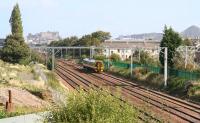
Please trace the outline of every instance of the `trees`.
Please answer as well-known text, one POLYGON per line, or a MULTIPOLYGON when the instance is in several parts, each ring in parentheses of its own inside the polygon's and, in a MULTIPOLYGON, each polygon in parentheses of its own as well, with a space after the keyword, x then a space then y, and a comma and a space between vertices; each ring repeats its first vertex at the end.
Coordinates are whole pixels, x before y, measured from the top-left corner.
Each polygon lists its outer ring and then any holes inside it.
POLYGON ((49 46, 72 46, 76 45, 79 39, 77 38, 79 37, 73 36, 69 37, 68 37, 62 40, 58 41, 54 41, 49 44, 49 46))
POLYGON ((23 37, 11 35, 9 35, 8 37, 7 35, 4 46, 2 50, 2 59, 7 62, 16 63, 22 63, 23 65, 23 62, 27 57, 29 54, 29 50, 28 46, 24 43, 24 41, 23 37))
POLYGON ((59 41, 55 41, 51 42, 49 46, 98 46, 105 40, 107 40, 111 38, 111 36, 109 32, 99 31, 95 31, 97 32, 93 32, 93 33, 82 36, 79 40, 78 37, 74 36, 65 38, 65 39, 59 41))
MULTIPOLYGON (((176 48, 180 46, 182 44, 182 40, 178 33, 174 31, 171 27, 169 28, 166 27, 168 26, 165 26, 164 31, 163 38, 161 42, 160 47, 167 47, 168 49, 168 65, 171 67, 173 67, 174 63, 173 62, 173 58, 175 54, 176 48)), ((160 62, 164 67, 164 50, 163 48, 160 52, 159 57, 160 62)))
POLYGON ((115 62, 118 61, 122 60, 121 59, 119 55, 114 53, 110 56, 110 59, 115 62))
POLYGON ((2 59, 3 60, 7 62, 16 63, 27 64, 29 59, 28 58, 30 51, 28 45, 24 42, 23 33, 23 29, 22 25, 21 16, 18 4, 15 5, 10 18, 10 22, 12 33, 12 35, 8 35, 6 38, 4 46, 2 49, 1 57, 2 59))
POLYGON ((106 40, 110 39, 111 37, 110 32, 98 31, 94 32, 90 35, 93 37, 98 39, 98 41, 99 39, 101 43, 106 40))
POLYGON ((192 46, 193 44, 191 40, 187 38, 183 40, 183 45, 188 46, 192 46))
POLYGON ((11 26, 11 30, 13 35, 21 35, 19 36, 23 37, 23 30, 21 16, 19 6, 20 5, 16 4, 13 9, 9 22, 11 26))

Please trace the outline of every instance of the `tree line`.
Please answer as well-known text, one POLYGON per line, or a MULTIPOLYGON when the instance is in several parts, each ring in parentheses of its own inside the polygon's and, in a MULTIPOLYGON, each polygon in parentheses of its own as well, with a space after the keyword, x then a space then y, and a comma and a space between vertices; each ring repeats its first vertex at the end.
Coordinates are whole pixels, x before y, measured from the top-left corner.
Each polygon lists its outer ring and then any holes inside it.
MULTIPOLYGON (((31 52, 29 46, 25 43, 23 35, 23 29, 21 15, 20 11, 19 6, 17 3, 13 8, 9 22, 11 27, 11 31, 12 33, 6 37, 5 43, 3 48, 1 49, 0 54, 0 58, 5 61, 7 62, 14 63, 27 64, 32 60, 34 60, 38 58, 38 57, 35 53, 31 52), (32 58, 29 57, 32 55, 32 58)), ((59 41, 54 41, 49 44, 49 46, 78 46, 99 46, 106 40, 110 39, 111 37, 110 32, 98 31, 97 31, 90 34, 85 35, 79 38, 76 36, 68 37, 63 39, 59 41)), ((163 33, 163 37, 160 44, 160 47, 167 47, 168 49, 168 64, 170 67, 174 67, 174 63, 173 59, 175 56, 176 48, 180 46, 181 45, 192 45, 192 43, 189 39, 184 40, 181 38, 178 32, 176 32, 170 27, 165 26, 164 29, 163 33)), ((164 65, 164 57, 163 50, 161 50, 159 58, 161 64, 164 65)))
POLYGON ((98 31, 92 33, 91 34, 85 35, 80 38, 79 38, 76 36, 74 36, 68 37, 58 41, 53 41, 48 45, 51 46, 100 46, 100 44, 106 40, 107 40, 111 38, 110 32, 98 31))

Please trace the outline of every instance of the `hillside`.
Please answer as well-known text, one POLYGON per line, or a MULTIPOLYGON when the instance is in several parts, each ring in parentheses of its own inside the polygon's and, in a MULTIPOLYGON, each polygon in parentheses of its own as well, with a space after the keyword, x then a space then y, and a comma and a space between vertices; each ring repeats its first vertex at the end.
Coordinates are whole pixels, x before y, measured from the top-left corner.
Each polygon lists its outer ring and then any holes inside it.
POLYGON ((192 25, 194 26, 191 26, 186 29, 182 32, 181 31, 181 35, 185 38, 195 38, 200 37, 200 28, 198 26, 192 25))

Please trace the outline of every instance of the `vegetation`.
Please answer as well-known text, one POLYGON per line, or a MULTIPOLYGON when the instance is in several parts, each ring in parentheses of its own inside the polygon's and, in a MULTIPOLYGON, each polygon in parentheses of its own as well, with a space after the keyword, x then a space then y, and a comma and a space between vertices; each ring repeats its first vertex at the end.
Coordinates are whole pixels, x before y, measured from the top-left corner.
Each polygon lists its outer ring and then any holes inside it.
POLYGON ((11 26, 12 34, 6 37, 5 43, 3 48, 2 50, 1 57, 3 61, 14 63, 27 64, 28 60, 29 53, 29 49, 28 45, 24 42, 23 33, 23 29, 22 25, 21 16, 18 4, 16 4, 13 9, 10 19, 10 21, 9 21, 11 26))
POLYGON ((121 61, 121 57, 117 54, 113 53, 110 57, 111 61, 117 62, 115 61, 121 61))
POLYGON ((102 60, 102 61, 106 59, 106 56, 104 55, 96 55, 95 54, 94 59, 98 60, 102 60))
POLYGON ((69 37, 59 41, 55 41, 51 42, 49 46, 99 46, 103 41, 111 38, 111 36, 109 32, 97 31, 90 34, 86 35, 85 35, 78 39, 79 38, 75 36, 69 37))
MULTIPOLYGON (((174 65, 173 59, 175 54, 176 48, 178 47, 182 44, 182 40, 178 33, 176 32, 174 32, 174 31, 171 27, 169 28, 168 29, 166 25, 164 29, 163 39, 161 41, 160 47, 167 47, 168 49, 168 57, 167 55, 168 59, 168 65, 171 67, 175 66, 174 65)), ((160 52, 160 56, 159 57, 160 62, 164 67, 164 50, 163 48, 160 52)))
POLYGON ((171 76, 168 79, 168 84, 167 88, 164 88, 164 77, 162 74, 158 73, 154 73, 150 71, 144 67, 137 67, 133 69, 133 75, 131 78, 130 73, 130 69, 128 69, 112 66, 109 71, 110 72, 115 75, 129 79, 134 80, 140 84, 141 84, 154 89, 163 91, 168 93, 172 95, 179 96, 191 99, 193 101, 200 102, 200 84, 198 80, 194 81, 187 80, 183 78, 171 76))
POLYGON ((76 45, 78 41, 78 37, 74 36, 70 37, 69 37, 59 41, 53 41, 48 45, 51 46, 55 46, 53 47, 58 46, 72 46, 76 45))
POLYGON ((107 91, 103 90, 89 90, 88 92, 84 92, 82 89, 80 92, 76 92, 69 94, 65 105, 58 109, 53 109, 50 113, 50 114, 46 116, 45 121, 46 122, 54 123, 55 122, 76 123, 126 123, 130 123, 137 122, 137 118, 138 114, 136 110, 132 106, 127 103, 123 102, 120 100, 110 95, 107 91))
POLYGON ((13 112, 9 112, 3 111, 5 110, 0 108, 0 119, 7 118, 8 117, 12 117, 22 115, 33 113, 37 112, 41 112, 47 110, 44 108, 29 107, 23 106, 24 107, 20 106, 16 106, 14 107, 15 111, 13 112))

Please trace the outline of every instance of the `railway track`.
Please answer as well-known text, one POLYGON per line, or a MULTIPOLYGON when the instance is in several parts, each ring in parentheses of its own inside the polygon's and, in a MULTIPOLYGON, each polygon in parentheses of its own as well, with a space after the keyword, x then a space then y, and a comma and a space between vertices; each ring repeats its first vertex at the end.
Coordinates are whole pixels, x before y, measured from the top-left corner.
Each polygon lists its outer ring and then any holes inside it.
MULTIPOLYGON (((86 89, 90 89, 87 87, 90 87, 91 89, 91 87, 95 89, 95 88, 99 88, 99 86, 97 86, 97 85, 90 82, 88 82, 88 80, 83 81, 84 79, 79 76, 76 75, 78 74, 75 74, 71 71, 67 69, 65 69, 61 66, 58 65, 56 69, 57 74, 63 79, 70 83, 71 86, 78 91, 80 90, 77 88, 81 88, 80 87, 86 91, 88 90, 86 89), (66 73, 67 75, 67 76, 65 75, 66 73), (78 80, 73 80, 76 79, 78 80), (73 85, 72 83, 73 81, 73 85)), ((161 121, 148 113, 143 111, 143 110, 138 109, 138 110, 140 113, 141 114, 137 117, 143 122, 161 122, 161 121)), ((123 101, 125 100, 122 100, 120 97, 120 101, 121 100, 123 101)), ((112 94, 111 94, 111 95, 115 96, 112 94)), ((118 97, 115 98, 118 98, 119 99, 118 97)))
MULTIPOLYGON (((78 75, 80 79, 81 78, 84 78, 84 82, 86 82, 88 87, 92 84, 96 87, 103 86, 108 86, 112 87, 112 90, 115 90, 117 88, 114 86, 120 86, 124 98, 128 98, 132 100, 138 100, 138 104, 140 102, 147 103, 153 110, 163 114, 165 116, 172 119, 171 121, 178 122, 196 122, 196 123, 200 122, 200 106, 178 99, 162 93, 151 90, 148 90, 143 87, 137 85, 127 80, 122 79, 109 74, 104 73, 100 74, 94 73, 89 74, 83 73, 79 76, 79 73, 82 72, 80 68, 82 67, 78 66, 75 66, 72 64, 67 63, 63 61, 60 61, 60 64, 66 66, 70 67, 72 68, 67 70, 71 72, 66 73, 66 75, 70 73, 73 74, 71 73, 78 75), (91 83, 88 83, 88 81, 92 81, 96 83, 89 82, 91 83), (74 71, 73 69, 74 66, 74 71)), ((64 72, 63 70, 60 74, 64 72)), ((79 84, 81 85, 81 81, 79 84)))

